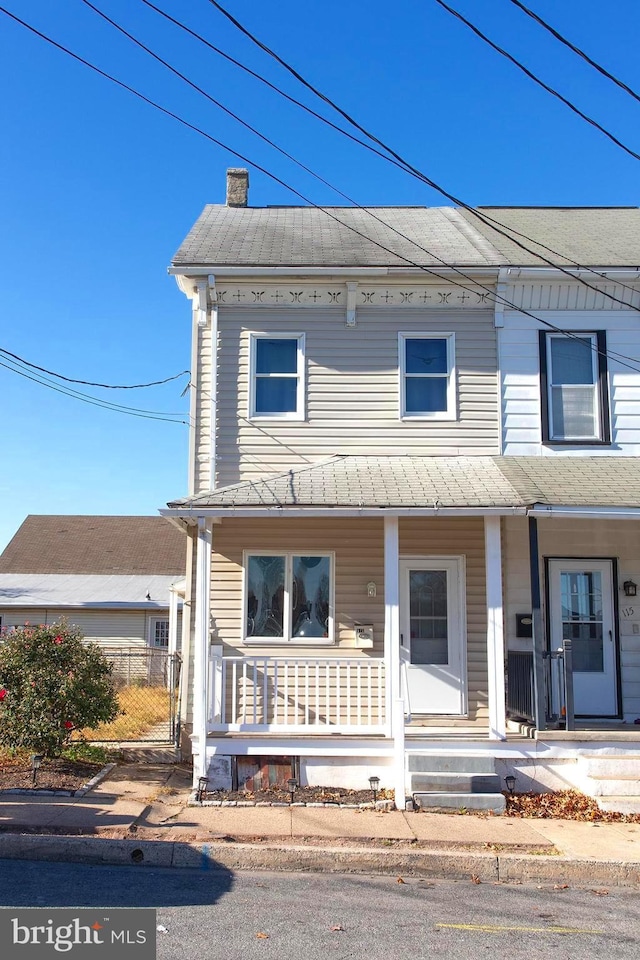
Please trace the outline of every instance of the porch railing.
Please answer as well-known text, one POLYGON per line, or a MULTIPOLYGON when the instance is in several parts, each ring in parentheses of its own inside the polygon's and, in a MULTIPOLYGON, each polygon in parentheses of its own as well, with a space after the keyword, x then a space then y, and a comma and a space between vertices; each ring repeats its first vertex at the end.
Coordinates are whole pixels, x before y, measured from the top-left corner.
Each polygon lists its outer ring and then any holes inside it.
POLYGON ((533 659, 533 653, 525 651, 509 651, 507 657, 507 712, 512 717, 535 722, 535 705, 533 659))
POLYGON ((227 657, 213 656, 209 662, 209 729, 215 731, 305 733, 344 733, 369 734, 386 732, 387 714, 385 700, 385 667, 383 659, 365 658, 337 658, 227 657))
MULTIPOLYGON (((545 652, 543 659, 546 717, 544 725, 561 726, 568 730, 574 730, 572 644, 570 640, 565 640, 561 649, 545 652)), ((535 723, 535 694, 533 653, 524 651, 509 651, 507 658, 507 711, 510 716, 535 723)))

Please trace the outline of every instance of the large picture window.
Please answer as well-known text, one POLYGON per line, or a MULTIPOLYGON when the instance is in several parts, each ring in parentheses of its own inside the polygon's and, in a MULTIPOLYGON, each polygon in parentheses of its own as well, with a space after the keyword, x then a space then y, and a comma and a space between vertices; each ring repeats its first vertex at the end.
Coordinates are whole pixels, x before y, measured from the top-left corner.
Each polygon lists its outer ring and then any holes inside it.
POLYGON ((250 641, 313 642, 324 643, 333 641, 333 612, 332 557, 328 554, 305 555, 289 553, 251 553, 245 555, 245 638, 250 641))
POLYGON ((304 419, 304 335, 291 336, 287 334, 255 335, 251 335, 251 355, 250 414, 251 418, 261 418, 304 419))
POLYGON ((566 334, 540 332, 540 344, 543 440, 550 443, 585 443, 610 442, 605 333, 601 332, 566 334))
POLYGON ((401 393, 400 414, 402 419, 456 419, 455 348, 454 334, 423 334, 417 335, 399 334, 400 387, 401 393))

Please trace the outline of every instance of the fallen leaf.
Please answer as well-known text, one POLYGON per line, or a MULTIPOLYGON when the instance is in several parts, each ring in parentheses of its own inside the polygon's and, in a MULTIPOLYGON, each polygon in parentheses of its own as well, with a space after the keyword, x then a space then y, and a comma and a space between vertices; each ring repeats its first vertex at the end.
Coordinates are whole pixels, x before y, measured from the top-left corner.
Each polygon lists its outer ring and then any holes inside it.
POLYGON ((397 883, 402 884, 406 883, 402 877, 398 877, 397 879, 397 883))
POLYGON ((261 939, 268 939, 270 935, 264 932, 259 932, 256 934, 256 938, 261 939))
POLYGON ((554 890, 568 889, 570 885, 566 884, 555 884, 553 887, 554 890))
POLYGON ((471 878, 472 883, 476 884, 480 884, 481 882, 480 878, 476 875, 472 873, 471 878))
POLYGON ((609 891, 605 889, 595 889, 591 890, 592 893, 598 896, 605 896, 609 895, 609 891))
POLYGON ((160 924, 161 925, 157 925, 157 931, 163 933, 167 933, 168 931, 166 927, 160 924))
POLYGON ((331 925, 330 930, 333 932, 344 931, 345 929, 341 924, 331 925))

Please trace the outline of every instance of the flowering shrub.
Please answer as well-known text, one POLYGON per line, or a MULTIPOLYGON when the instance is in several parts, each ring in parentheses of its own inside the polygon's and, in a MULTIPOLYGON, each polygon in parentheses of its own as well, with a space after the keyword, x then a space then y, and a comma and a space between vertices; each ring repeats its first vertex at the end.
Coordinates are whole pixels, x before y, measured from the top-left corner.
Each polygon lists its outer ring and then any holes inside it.
POLYGON ((55 624, 30 627, 4 635, 0 644, 0 745, 16 750, 22 749, 48 756, 58 756, 77 728, 94 727, 103 722, 110 722, 118 715, 119 708, 111 676, 112 668, 98 647, 83 643, 82 635, 78 629, 61 621, 55 624))

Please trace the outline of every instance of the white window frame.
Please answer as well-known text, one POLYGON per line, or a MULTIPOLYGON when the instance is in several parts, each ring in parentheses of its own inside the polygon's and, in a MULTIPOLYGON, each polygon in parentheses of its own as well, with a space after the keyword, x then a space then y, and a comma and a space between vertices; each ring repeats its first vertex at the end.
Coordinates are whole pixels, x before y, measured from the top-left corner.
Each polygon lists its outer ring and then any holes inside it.
POLYGON ((245 645, 327 646, 335 644, 335 555, 333 551, 310 549, 302 547, 291 550, 271 549, 243 550, 243 579, 241 621, 242 640, 245 645), (328 637, 312 638, 292 637, 292 604, 293 558, 301 556, 328 557, 330 562, 330 586, 328 632, 328 637), (283 557, 285 561, 284 606, 283 637, 270 637, 246 636, 246 629, 248 588, 248 558, 257 556, 283 557))
POLYGON ((150 619, 149 628, 149 646, 154 649, 163 650, 167 650, 169 645, 169 616, 158 616, 150 619), (167 626, 167 645, 157 645, 155 641, 156 637, 156 627, 159 622, 166 622, 167 626))
POLYGON ((253 420, 278 420, 303 421, 306 415, 305 410, 306 383, 305 372, 305 334, 292 332, 262 333, 251 332, 250 337, 250 374, 248 419, 253 420), (297 341, 297 368, 295 373, 287 374, 258 375, 256 369, 257 341, 263 339, 281 339, 297 341), (257 394, 256 385, 258 376, 297 379, 296 404, 296 411, 272 412, 263 413, 256 410, 256 400, 257 394))
POLYGON ((589 332, 571 331, 570 337, 563 333, 547 333, 545 338, 546 344, 547 390, 548 425, 549 439, 551 443, 574 442, 586 443, 602 440, 602 407, 601 388, 598 361, 598 340, 596 332, 589 332), (553 420, 553 387, 562 385, 554 381, 551 346, 554 340, 568 340, 576 338, 591 341, 592 378, 593 393, 595 398, 594 417, 597 432, 591 436, 574 436, 565 433, 561 435, 556 433, 553 420))
POLYGON ((455 352, 455 334, 451 332, 431 332, 427 333, 401 332, 398 335, 400 414, 400 420, 421 421, 435 420, 444 421, 452 421, 457 420, 457 398, 455 352), (406 374, 406 341, 418 339, 437 339, 446 341, 447 357, 447 409, 443 411, 426 412, 406 412, 406 377, 433 378, 441 379, 445 374, 406 374))

